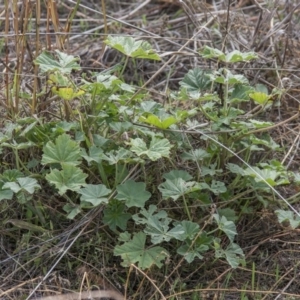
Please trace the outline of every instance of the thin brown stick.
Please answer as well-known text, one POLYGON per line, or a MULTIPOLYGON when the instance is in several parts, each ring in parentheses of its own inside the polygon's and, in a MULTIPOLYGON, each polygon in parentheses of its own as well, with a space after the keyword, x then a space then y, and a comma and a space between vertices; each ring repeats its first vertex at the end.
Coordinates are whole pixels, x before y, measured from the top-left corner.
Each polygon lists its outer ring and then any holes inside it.
POLYGON ((87 291, 80 293, 71 293, 58 295, 48 296, 40 298, 36 298, 36 300, 78 300, 82 299, 101 298, 111 298, 115 300, 125 300, 124 296, 118 292, 113 290, 101 290, 97 291, 87 291))

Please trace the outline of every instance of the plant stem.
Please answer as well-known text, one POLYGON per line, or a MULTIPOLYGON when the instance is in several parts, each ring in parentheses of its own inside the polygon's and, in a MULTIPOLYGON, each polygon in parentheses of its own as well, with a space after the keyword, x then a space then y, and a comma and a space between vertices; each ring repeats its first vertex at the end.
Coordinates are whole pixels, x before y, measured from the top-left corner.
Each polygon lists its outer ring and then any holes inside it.
POLYGON ((183 200, 185 208, 185 210, 187 214, 190 221, 192 221, 192 220, 188 207, 186 199, 185 198, 183 194, 183 200))

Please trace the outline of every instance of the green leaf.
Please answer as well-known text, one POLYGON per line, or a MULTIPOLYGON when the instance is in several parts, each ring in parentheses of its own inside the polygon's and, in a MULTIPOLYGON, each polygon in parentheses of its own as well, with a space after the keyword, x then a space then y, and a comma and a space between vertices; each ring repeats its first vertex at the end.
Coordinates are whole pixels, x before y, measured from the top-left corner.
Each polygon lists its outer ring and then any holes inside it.
POLYGON ((1 189, 0 192, 0 201, 3 200, 10 200, 12 199, 14 194, 12 190, 10 189, 1 189))
POLYGON ((203 255, 200 254, 208 251, 206 250, 210 250, 208 246, 204 244, 205 245, 191 245, 191 242, 187 242, 181 246, 177 249, 177 253, 183 256, 184 256, 184 258, 188 263, 192 263, 195 259, 197 256, 199 259, 203 259, 203 255))
POLYGON ((228 221, 230 221, 234 222, 238 220, 238 216, 236 216, 236 214, 234 210, 230 208, 219 208, 221 209, 217 209, 218 214, 221 216, 225 216, 228 221))
POLYGON ((199 188, 194 189, 196 182, 187 182, 185 181, 181 178, 176 178, 178 179, 170 180, 167 179, 164 183, 160 184, 158 188, 161 192, 164 199, 172 198, 175 201, 182 196, 189 193, 199 189, 199 188))
POLYGON ((100 163, 103 158, 105 157, 104 153, 102 149, 94 145, 89 148, 89 156, 86 152, 85 149, 81 149, 81 155, 89 164, 92 162, 100 163))
POLYGON ((238 267, 239 264, 244 261, 244 255, 243 251, 238 244, 234 243, 231 243, 226 249, 224 252, 226 259, 229 264, 232 268, 234 268, 238 267))
POLYGON ((261 138, 258 138, 254 135, 250 135, 250 144, 255 145, 263 145, 268 148, 274 151, 276 151, 280 150, 280 145, 275 142, 269 135, 261 136, 261 138))
POLYGON ((206 93, 202 96, 198 97, 195 98, 193 94, 190 95, 192 98, 193 99, 197 100, 201 102, 207 102, 203 104, 203 108, 208 110, 212 110, 212 109, 215 105, 214 101, 215 102, 219 102, 219 98, 217 94, 216 93, 212 94, 210 93, 206 93))
MULTIPOLYGON (((56 86, 67 86, 71 85, 71 81, 69 78, 69 77, 58 71, 54 71, 56 72, 51 72, 48 77, 48 81, 49 85, 56 86)), ((65 126, 67 122, 61 122, 65 125, 63 127, 65 126)), ((66 125, 68 126, 72 125, 70 124, 66 125)))
POLYGON ((114 250, 114 255, 119 255, 123 259, 122 266, 127 267, 133 264, 138 263, 139 268, 143 269, 147 269, 154 265, 155 265, 159 268, 163 266, 162 260, 163 260, 168 256, 168 252, 164 248, 156 246, 154 247, 146 247, 145 243, 146 241, 146 235, 140 231, 139 233, 135 234, 131 240, 119 246, 116 246, 114 250))
POLYGON ((211 71, 207 71, 197 67, 193 69, 188 71, 188 73, 184 76, 183 80, 179 83, 182 88, 187 88, 185 89, 189 92, 199 92, 211 89, 212 87, 212 82, 210 79, 207 75, 207 74, 212 72, 211 71))
POLYGON ((241 53, 240 51, 236 50, 234 50, 226 55, 226 62, 230 63, 243 62, 247 62, 253 59, 257 59, 258 57, 258 56, 255 52, 251 52, 241 53))
POLYGON ((152 125, 161 129, 166 129, 170 127, 172 125, 178 123, 179 119, 178 121, 174 116, 165 117, 164 119, 161 119, 157 116, 153 114, 149 114, 147 117, 141 116, 139 120, 142 122, 152 125))
POLYGON ((192 179, 193 178, 187 171, 181 170, 173 170, 169 172, 164 174, 163 177, 164 178, 170 180, 174 180, 180 178, 186 181, 188 181, 192 179))
POLYGON ((268 87, 266 85, 262 84, 256 84, 255 86, 255 90, 258 92, 265 93, 263 94, 268 94, 268 87))
POLYGON ((226 217, 224 216, 221 217, 217 214, 213 214, 213 216, 217 224, 219 229, 225 233, 231 242, 233 242, 234 238, 237 233, 235 224, 231 221, 228 221, 226 217))
POLYGON ((215 58, 227 63, 234 63, 243 61, 245 62, 249 61, 258 57, 256 53, 252 52, 241 53, 240 51, 236 50, 235 50, 231 52, 226 55, 221 51, 217 49, 209 47, 210 46, 205 46, 200 53, 201 56, 205 58, 215 58))
POLYGON ((217 163, 214 163, 207 166, 204 166, 204 164, 201 168, 201 175, 204 176, 208 175, 213 176, 218 173, 222 173, 222 169, 216 169, 217 165, 217 163))
POLYGON ((9 140, 10 136, 9 135, 11 134, 3 134, 1 131, 0 133, 0 144, 1 144, 6 141, 9 140))
POLYGON ((92 134, 93 141, 95 146, 98 147, 102 147, 108 144, 109 140, 102 136, 98 134, 92 134))
POLYGON ((106 188, 106 186, 102 184, 95 185, 91 184, 89 184, 85 186, 87 187, 82 188, 77 192, 82 195, 81 196, 79 200, 88 202, 95 206, 99 205, 102 203, 108 203, 108 198, 104 196, 110 195, 111 191, 111 190, 106 188))
POLYGON ((298 184, 300 183, 300 173, 298 172, 294 172, 293 176, 294 178, 294 182, 298 184))
POLYGON ((291 211, 287 211, 279 209, 280 210, 275 210, 275 212, 277 215, 278 221, 281 223, 285 222, 289 222, 290 226, 294 229, 298 227, 300 224, 300 217, 293 212, 291 211))
POLYGON ((125 204, 119 201, 114 199, 115 200, 111 200, 104 210, 103 214, 103 218, 102 220, 104 224, 108 225, 111 230, 115 231, 118 226, 121 230, 126 230, 128 220, 131 218, 131 214, 125 212, 126 206, 125 208, 125 204))
POLYGON ((211 243, 212 241, 212 237, 208 237, 206 233, 204 231, 195 241, 193 240, 187 239, 184 244, 177 249, 177 253, 183 256, 184 256, 185 260, 189 263, 193 262, 196 257, 200 258, 198 259, 203 259, 203 258, 202 254, 208 251, 211 243))
POLYGON ((42 164, 53 164, 58 163, 62 165, 67 163, 71 165, 79 165, 81 157, 80 152, 80 147, 75 141, 71 140, 70 136, 66 134, 63 134, 55 139, 55 145, 51 140, 44 146, 43 151, 44 153, 42 159, 42 164))
POLYGON ((237 74, 233 74, 229 71, 227 71, 226 81, 231 85, 242 84, 240 85, 245 85, 249 84, 248 80, 247 79, 244 75, 237 74))
POLYGON ((131 122, 125 121, 127 122, 113 122, 109 123, 109 127, 116 131, 116 132, 120 133, 124 133, 124 132, 132 130, 133 126, 131 122))
POLYGON ((131 139, 130 143, 131 145, 131 151, 135 152, 138 156, 146 155, 147 156, 153 161, 155 161, 163 157, 169 157, 170 153, 170 150, 172 146, 168 140, 155 137, 153 137, 148 148, 146 144, 141 138, 131 139))
POLYGON ((133 58, 148 59, 156 60, 160 60, 160 58, 154 51, 149 43, 145 41, 140 41, 142 40, 136 41, 133 37, 119 36, 114 37, 109 35, 105 41, 107 45, 119 51, 125 55, 133 58))
POLYGON ((247 85, 249 84, 247 78, 244 76, 239 74, 235 74, 231 73, 228 69, 222 69, 218 71, 214 71, 212 74, 208 74, 208 75, 210 79, 211 80, 217 83, 223 84, 236 85, 236 84, 247 85))
POLYGON ((184 230, 181 224, 177 223, 171 230, 169 225, 171 221, 171 219, 167 217, 166 211, 160 211, 156 214, 154 214, 154 209, 156 209, 156 206, 151 205, 148 211, 141 209, 140 213, 145 217, 141 217, 137 214, 132 216, 132 217, 136 224, 146 224, 146 228, 144 230, 145 233, 151 236, 151 241, 154 245, 165 241, 169 241, 173 238, 177 239, 182 240, 181 238, 184 234, 184 230))
POLYGON ((260 92, 253 92, 255 93, 250 93, 249 95, 252 100, 253 98, 253 101, 260 105, 265 106, 268 102, 272 103, 270 101, 270 96, 267 94, 260 92))
POLYGON ((126 92, 127 95, 130 94, 134 93, 135 89, 134 87, 125 83, 120 79, 117 77, 113 75, 111 75, 99 73, 100 74, 96 74, 96 80, 91 83, 91 82, 83 80, 86 83, 80 88, 94 95, 103 95, 113 97, 117 99, 118 95, 113 93, 117 91, 122 91, 126 92))
POLYGON ((49 53, 45 51, 40 54, 34 61, 35 64, 39 66, 42 72, 56 71, 56 70, 61 72, 64 73, 70 74, 73 70, 80 70, 80 65, 76 62, 80 60, 79 59, 58 50, 55 50, 58 57, 58 61, 49 53))
POLYGON ((147 226, 144 230, 145 233, 151 236, 151 241, 153 244, 157 244, 162 242, 164 241, 168 242, 169 241, 173 238, 180 240, 182 240, 181 236, 185 233, 181 225, 179 224, 169 230, 169 228, 167 220, 156 220, 155 217, 148 220, 148 224, 147 226))
POLYGON ((199 232, 199 225, 196 223, 189 221, 185 220, 181 222, 180 223, 184 231, 184 233, 182 237, 183 240, 187 239, 192 240, 199 232))
POLYGON ((205 150, 200 148, 200 149, 191 150, 188 152, 184 152, 181 156, 184 161, 188 160, 197 161, 201 161, 205 159, 205 158, 209 158, 212 156, 205 150))
POLYGON ((249 176, 253 177, 256 182, 266 182, 270 185, 272 186, 276 186, 277 184, 276 179, 281 176, 281 172, 277 172, 276 170, 268 169, 267 168, 261 169, 257 167, 251 167, 253 168, 248 168, 244 170, 244 172, 245 176, 249 176))
POLYGON ((113 150, 105 154, 107 155, 104 155, 103 153, 102 159, 109 162, 110 165, 114 165, 120 162, 127 162, 131 161, 131 158, 133 155, 130 151, 124 148, 121 147, 117 150, 113 150))
POLYGON ((204 58, 211 59, 209 58, 213 58, 218 59, 222 61, 226 61, 226 57, 225 54, 221 51, 217 49, 209 47, 210 46, 204 46, 204 48, 200 51, 200 55, 204 58))
MULTIPOLYGON (((157 210, 157 206, 153 205, 150 205, 148 209, 149 210, 147 210, 143 208, 140 210, 140 214, 141 214, 145 217, 140 217, 138 214, 134 215, 134 219, 137 225, 138 224, 147 224, 149 218, 151 218, 157 210)), ((162 219, 168 219, 167 214, 165 210, 159 210, 155 215, 157 218, 162 219)), ((172 219, 169 219, 169 223, 171 220, 172 219)))
POLYGON ((5 142, 1 144, 3 145, 1 146, 11 148, 17 150, 21 150, 30 148, 34 146, 35 146, 35 144, 31 142, 22 143, 18 143, 15 141, 9 143, 5 142))
POLYGON ((116 197, 116 199, 121 200, 125 200, 125 203, 127 207, 133 207, 133 206, 142 208, 145 206, 145 202, 151 197, 151 193, 145 190, 146 186, 146 184, 141 182, 134 182, 133 180, 129 180, 124 183, 118 186, 117 187, 116 189, 118 193, 116 197))
POLYGON ((9 188, 3 188, 4 183, 0 181, 0 201, 3 200, 10 200, 12 199, 14 194, 12 190, 9 188))
POLYGON ((254 91, 252 87, 248 85, 236 84, 234 87, 229 99, 230 102, 233 103, 238 103, 242 102, 249 101, 249 94, 254 91))
POLYGON ((227 169, 231 172, 235 174, 238 174, 244 176, 244 169, 239 166, 236 164, 231 163, 227 163, 227 169))
POLYGON ((3 189, 7 189, 7 188, 11 189, 14 193, 17 193, 22 190, 28 192, 29 194, 33 194, 35 190, 41 188, 39 184, 38 185, 37 180, 29 177, 20 177, 15 180, 18 182, 7 182, 3 185, 3 189))
POLYGON ((16 169, 11 169, 13 170, 6 170, 2 173, 4 174, 0 174, 0 178, 5 182, 12 182, 16 181, 16 179, 20 177, 24 177, 23 173, 16 169))
POLYGON ((120 79, 113 75, 109 75, 99 74, 96 77, 96 81, 92 82, 93 83, 87 82, 86 83, 82 88, 86 90, 90 93, 94 95, 102 95, 100 94, 106 95, 109 93, 111 93, 117 89, 121 89, 119 88, 122 83, 120 79))
POLYGON ((67 212, 68 213, 67 218, 72 220, 73 219, 81 212, 81 209, 79 205, 75 205, 71 204, 67 203, 69 204, 64 205, 63 210, 67 212))
POLYGON ((61 98, 68 101, 72 100, 77 97, 82 95, 86 92, 82 90, 76 90, 75 88, 68 86, 70 87, 59 87, 53 86, 51 89, 52 93, 59 96, 61 98))
POLYGON ((73 165, 63 163, 62 166, 62 170, 60 171, 56 169, 52 169, 50 173, 46 175, 46 179, 58 189, 60 195, 62 195, 68 190, 75 191, 79 191, 81 187, 86 185, 85 180, 87 177, 87 175, 83 173, 81 169, 78 168, 73 165))
POLYGON ((213 180, 212 181, 210 186, 210 190, 216 195, 220 195, 218 194, 224 193, 228 190, 227 189, 224 183, 219 181, 213 180))
POLYGON ((152 101, 144 101, 141 103, 140 104, 141 108, 141 112, 144 113, 149 113, 153 114, 158 111, 158 110, 162 108, 162 106, 161 104, 156 102, 157 101, 150 100, 152 101))
POLYGON ((275 124, 272 122, 265 121, 261 121, 253 119, 250 119, 249 122, 251 122, 255 127, 256 128, 266 128, 271 126, 275 124))
POLYGON ((212 73, 207 75, 212 82, 220 83, 221 84, 225 84, 227 81, 224 75, 221 71, 213 71, 212 73))
POLYGON ((119 236, 118 239, 121 243, 122 242, 129 242, 131 239, 131 234, 126 231, 126 232, 119 233, 121 234, 119 236))
POLYGON ((225 250, 221 248, 220 243, 220 239, 216 238, 214 241, 215 247, 215 254, 216 258, 219 258, 224 257, 233 269, 238 267, 240 263, 244 261, 244 255, 243 251, 240 247, 240 246, 234 243, 229 244, 229 245, 225 250))

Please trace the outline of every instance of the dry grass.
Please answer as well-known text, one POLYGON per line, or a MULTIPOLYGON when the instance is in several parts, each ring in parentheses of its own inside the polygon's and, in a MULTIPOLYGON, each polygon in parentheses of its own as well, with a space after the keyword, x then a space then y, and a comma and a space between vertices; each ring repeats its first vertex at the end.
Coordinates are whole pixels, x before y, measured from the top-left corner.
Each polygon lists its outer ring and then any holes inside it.
MULTIPOLYGON (((278 158, 292 170, 300 170, 298 119, 285 123, 287 119, 299 112, 300 52, 300 7, 296 1, 218 1, 207 3, 203 1, 90 1, 82 0, 76 9, 76 1, 48 1, 48 9, 43 2, 23 0, 14 7, 11 0, 1 4, 1 74, 0 105, 2 122, 24 116, 38 115, 47 118, 60 118, 47 94, 39 96, 46 83, 46 78, 37 76, 38 69, 32 62, 43 49, 54 50, 59 49, 80 57, 84 72, 102 71, 116 65, 122 57, 114 51, 104 47, 103 41, 107 35, 128 35, 147 39, 164 59, 159 63, 137 61, 137 68, 129 64, 125 73, 126 82, 138 85, 143 82, 143 88, 149 90, 152 98, 160 102, 167 101, 169 90, 176 88, 186 72, 193 67, 216 68, 217 62, 202 61, 196 50, 206 45, 226 51, 254 51, 259 54, 259 59, 252 63, 236 65, 232 71, 246 74, 252 85, 262 83, 271 88, 285 89, 274 108, 266 114, 265 118, 279 124, 271 135, 285 150, 284 156, 278 158), (34 96, 25 100, 22 94, 28 91, 34 96)), ((259 215, 245 214, 238 223, 238 243, 243 249, 247 258, 247 265, 233 270, 208 256, 193 266, 175 257, 166 266, 163 273, 149 270, 146 274, 137 269, 126 270, 119 267, 119 261, 110 255, 114 243, 113 238, 103 227, 98 210, 75 222, 68 222, 55 210, 60 200, 50 197, 45 190, 38 199, 49 204, 50 217, 56 230, 37 237, 21 230, 15 230, 2 222, 0 256, 0 299, 24 299, 24 295, 37 288, 37 295, 44 292, 72 290, 95 285, 120 289, 133 299, 169 299, 241 299, 241 295, 247 295, 248 299, 300 299, 299 264, 299 231, 280 226, 270 208, 261 211, 259 215)), ((280 191, 283 196, 291 201, 296 208, 300 200, 300 196, 296 186, 291 185, 280 191)), ((1 207, 1 220, 17 219, 22 206, 16 207, 1 207)))

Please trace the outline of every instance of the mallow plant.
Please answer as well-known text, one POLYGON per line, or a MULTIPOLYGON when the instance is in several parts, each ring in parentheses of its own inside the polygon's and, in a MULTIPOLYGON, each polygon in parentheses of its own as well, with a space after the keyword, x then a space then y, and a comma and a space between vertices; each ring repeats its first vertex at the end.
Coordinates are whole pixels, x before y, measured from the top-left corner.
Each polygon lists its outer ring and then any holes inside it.
MULTIPOLYGON (((9 201, 14 198, 20 203, 25 205, 33 201, 33 194, 39 192, 41 185, 47 182, 62 201, 62 207, 68 219, 74 219, 99 206, 103 207, 103 223, 118 237, 113 253, 122 259, 122 265, 126 267, 136 263, 142 270, 156 266, 160 268, 169 256, 181 255, 189 264, 213 252, 216 259, 225 259, 233 269, 245 262, 243 250, 235 241, 237 234, 236 222, 242 214, 255 210, 259 202, 265 206, 276 199, 275 188, 289 183, 292 176, 297 183, 297 175, 287 171, 280 161, 272 158, 271 154, 280 151, 281 147, 270 137, 269 130, 274 124, 259 117, 273 104, 278 91, 270 91, 263 85, 252 86, 245 76, 232 71, 232 66, 241 62, 247 63, 257 57, 255 53, 234 51, 226 54, 216 49, 205 47, 198 52, 203 59, 220 61, 222 67, 215 70, 207 70, 197 67, 187 72, 180 84, 179 90, 170 92, 170 101, 176 105, 162 104, 152 100, 143 91, 136 95, 136 88, 123 81, 122 74, 129 59, 140 59, 159 60, 159 56, 147 42, 136 40, 130 37, 107 37, 107 45, 123 53, 125 57, 120 78, 110 72, 94 73, 89 79, 82 73, 80 83, 74 81, 72 73, 81 70, 77 57, 57 51, 55 55, 43 51, 35 61, 43 74, 47 75, 47 83, 56 100, 63 120, 47 122, 35 118, 34 126, 28 121, 18 136, 1 138, 1 149, 12 148, 19 163, 17 169, 4 172, 0 179, 0 201, 9 201), (14 144, 16 139, 37 150, 35 156, 26 161, 20 161, 18 149, 14 144), (253 108, 249 110, 249 102, 253 108)), ((299 224, 298 217, 288 211, 278 210, 279 221, 289 220, 296 228, 299 224)))

